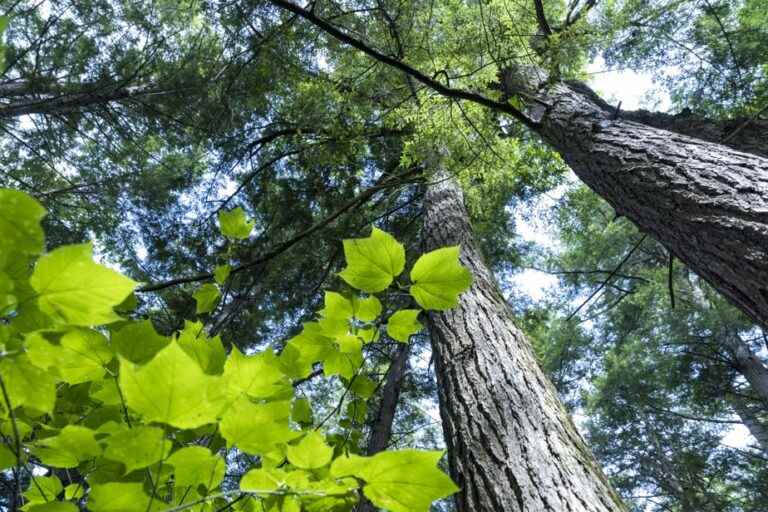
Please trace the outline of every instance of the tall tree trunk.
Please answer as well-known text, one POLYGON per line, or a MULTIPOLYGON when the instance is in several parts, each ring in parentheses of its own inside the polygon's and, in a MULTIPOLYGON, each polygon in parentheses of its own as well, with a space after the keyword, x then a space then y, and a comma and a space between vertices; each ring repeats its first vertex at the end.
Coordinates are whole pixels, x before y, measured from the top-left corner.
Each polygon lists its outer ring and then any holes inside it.
POLYGON ((763 401, 764 405, 768 405, 768 368, 757 355, 754 354, 748 344, 736 333, 727 337, 725 342, 733 356, 732 361, 736 369, 742 374, 749 384, 753 392, 763 401))
POLYGON ((110 103, 140 98, 145 98, 179 92, 190 87, 168 89, 154 84, 132 85, 116 84, 84 84, 80 89, 69 89, 53 85, 37 85, 24 82, 18 83, 0 84, 0 98, 9 97, 15 97, 15 101, 8 103, 0 103, 0 118, 12 118, 32 114, 53 114, 77 111, 96 106, 103 106, 110 103))
MULTIPOLYGON (((650 234, 758 323, 768 327, 768 158, 759 155, 768 145, 764 133, 760 143, 750 138, 742 149, 754 150, 756 154, 734 150, 727 146, 680 134, 626 119, 582 84, 537 82, 536 74, 528 71, 509 72, 505 80, 508 94, 526 90, 539 101, 530 101, 532 114, 539 123, 538 131, 544 140, 559 152, 581 180, 611 204, 616 212, 632 220, 641 230, 650 234)), ((686 132, 688 125, 656 119, 656 124, 686 132)), ((712 136, 702 128, 697 132, 704 136, 712 136)))
POLYGON ((768 453, 768 427, 760 419, 752 404, 748 404, 744 398, 733 393, 727 393, 726 398, 731 405, 741 421, 755 439, 763 452, 768 453))
MULTIPOLYGON (((400 396, 404 376, 410 350, 410 344, 399 344, 394 354, 387 374, 377 415, 372 429, 367 448, 367 455, 373 455, 386 449, 390 442, 396 409, 400 396)), ((357 512, 376 512, 377 508, 368 500, 364 498, 357 508, 357 512)))
POLYGON ((440 407, 452 476, 462 489, 457 498, 458 512, 576 511, 581 512, 626 511, 625 506, 612 488, 557 397, 555 390, 538 365, 530 343, 514 324, 512 315, 475 243, 460 189, 451 180, 443 179, 429 186, 426 196, 424 238, 427 249, 457 244, 462 246, 462 262, 473 272, 474 284, 460 299, 458 307, 443 313, 431 313, 429 319, 438 383, 440 407))

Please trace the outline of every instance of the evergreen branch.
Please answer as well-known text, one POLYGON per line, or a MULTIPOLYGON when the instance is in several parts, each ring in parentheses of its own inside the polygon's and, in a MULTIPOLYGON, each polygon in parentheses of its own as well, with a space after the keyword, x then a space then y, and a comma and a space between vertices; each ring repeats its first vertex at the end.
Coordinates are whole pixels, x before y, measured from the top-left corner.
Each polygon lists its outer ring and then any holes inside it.
MULTIPOLYGON (((236 274, 268 261, 281 254, 302 240, 329 224, 348 211, 363 204, 379 191, 410 182, 402 179, 418 171, 419 167, 414 167, 395 177, 380 184, 370 187, 336 210, 330 215, 289 239, 277 245, 272 249, 254 260, 242 264, 232 269, 230 275, 236 274)), ((178 278, 156 283, 150 283, 135 290, 141 293, 154 292, 171 287, 183 284, 211 280, 215 276, 210 271, 192 276, 178 278)))
POLYGON ((311 11, 298 6, 287 0, 267 0, 278 7, 291 12, 308 21, 339 41, 355 48, 376 60, 405 73, 443 96, 453 99, 470 101, 510 115, 529 128, 534 129, 538 128, 539 124, 508 103, 500 102, 477 93, 448 86, 426 75, 420 71, 398 59, 383 54, 360 40, 350 36, 326 21, 318 17, 311 11))

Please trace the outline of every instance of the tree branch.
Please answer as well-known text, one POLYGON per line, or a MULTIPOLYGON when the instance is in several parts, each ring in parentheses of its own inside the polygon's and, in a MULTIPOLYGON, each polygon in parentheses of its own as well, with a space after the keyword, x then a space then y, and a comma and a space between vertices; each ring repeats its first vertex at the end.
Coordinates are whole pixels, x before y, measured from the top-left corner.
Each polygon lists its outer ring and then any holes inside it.
MULTIPOLYGON (((367 189, 332 213, 332 214, 299 233, 293 237, 277 245, 257 258, 233 268, 230 275, 237 274, 267 261, 281 254, 294 245, 332 222, 347 211, 364 203, 379 191, 395 186, 401 185, 409 181, 402 179, 421 170, 417 167, 414 167, 391 179, 367 189)), ((213 279, 213 274, 209 272, 191 276, 173 279, 161 282, 148 284, 135 290, 141 293, 154 292, 182 284, 205 281, 213 279)))
POLYGON ((308 21, 339 41, 357 49, 376 60, 402 71, 441 95, 450 98, 470 101, 510 115, 531 129, 536 129, 539 124, 508 103, 500 102, 477 93, 449 87, 426 75, 409 65, 395 58, 385 55, 369 46, 365 43, 345 33, 326 21, 318 17, 312 12, 285 0, 267 0, 278 7, 291 12, 308 21))

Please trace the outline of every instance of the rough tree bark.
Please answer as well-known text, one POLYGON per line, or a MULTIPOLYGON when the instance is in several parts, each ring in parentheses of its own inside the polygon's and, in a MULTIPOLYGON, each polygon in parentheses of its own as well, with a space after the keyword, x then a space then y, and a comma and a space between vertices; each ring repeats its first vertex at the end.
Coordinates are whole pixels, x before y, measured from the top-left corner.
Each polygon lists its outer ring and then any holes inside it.
POLYGON ((749 345, 736 333, 726 338, 725 343, 732 355, 732 363, 736 370, 743 375, 749 384, 753 392, 768 406, 768 368, 758 356, 753 353, 749 345))
MULTIPOLYGON (((505 75, 506 92, 511 95, 518 91, 539 99, 529 102, 532 115, 539 125, 537 130, 544 140, 560 153, 581 180, 611 204, 618 214, 625 216, 668 248, 677 257, 716 288, 734 304, 763 326, 768 326, 768 158, 761 156, 768 145, 764 133, 761 138, 745 129, 727 143, 755 153, 750 153, 627 119, 582 84, 571 82, 550 83, 537 77, 535 72, 516 70, 505 75)), ((693 131, 703 137, 714 137, 718 130, 713 127, 709 130, 669 117, 645 115, 646 121, 684 132, 693 131)), ((630 117, 641 119, 642 114, 632 113, 630 117)))
POLYGON ((625 507, 612 488, 557 397, 555 390, 538 365, 530 343, 515 325, 511 313, 475 243, 460 189, 452 181, 443 179, 429 186, 425 201, 424 237, 427 250, 456 243, 462 246, 462 262, 473 272, 473 286, 461 296, 458 307, 447 312, 430 314, 429 319, 438 383, 440 407, 452 476, 462 490, 457 498, 457 511, 462 512, 491 512, 554 511, 589 512, 626 511, 625 507))
MULTIPOLYGON (((378 411, 371 433, 366 451, 369 456, 380 452, 386 449, 390 442, 397 405, 399 400, 410 349, 410 344, 399 344, 393 356, 382 391, 381 400, 378 411)), ((364 499, 357 508, 357 512, 374 512, 378 510, 369 500, 364 499)))

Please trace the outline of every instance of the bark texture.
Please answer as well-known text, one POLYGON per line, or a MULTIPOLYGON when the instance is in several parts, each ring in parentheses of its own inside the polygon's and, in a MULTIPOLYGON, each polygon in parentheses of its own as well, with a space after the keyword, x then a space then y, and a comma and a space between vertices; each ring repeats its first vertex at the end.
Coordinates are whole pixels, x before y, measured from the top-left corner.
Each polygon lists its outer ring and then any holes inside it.
POLYGON ((727 346, 732 354, 732 363, 738 372, 742 374, 749 384, 753 392, 768 406, 768 368, 758 356, 752 352, 750 347, 738 334, 734 333, 733 335, 728 337, 725 342, 727 346))
MULTIPOLYGON (((544 140, 559 152, 581 180, 612 205, 617 213, 630 219, 643 231, 654 237, 749 316, 763 326, 768 326, 768 158, 623 118, 583 85, 559 82, 553 85, 531 85, 532 79, 507 80, 510 95, 519 89, 521 80, 541 99, 531 108, 539 123, 538 131, 544 140)), ((764 133, 758 142, 764 147, 768 144, 764 133)), ((741 139, 734 137, 729 143, 737 147, 741 139)), ((667 119, 666 127, 675 129, 675 123, 667 119)), ((694 133, 707 137, 707 131, 700 129, 694 133)))
POLYGON ((514 324, 512 315, 474 241, 460 189, 451 180, 443 180, 429 186, 426 198, 424 237, 427 250, 446 245, 462 244, 462 261, 473 273, 474 281, 471 289, 461 296, 459 306, 447 312, 430 314, 429 319, 438 382, 440 407, 452 476, 462 490, 457 499, 457 511, 462 512, 520 512, 524 511, 583 512, 626 511, 624 505, 613 490, 558 399, 554 388, 540 369, 529 342, 514 324))

